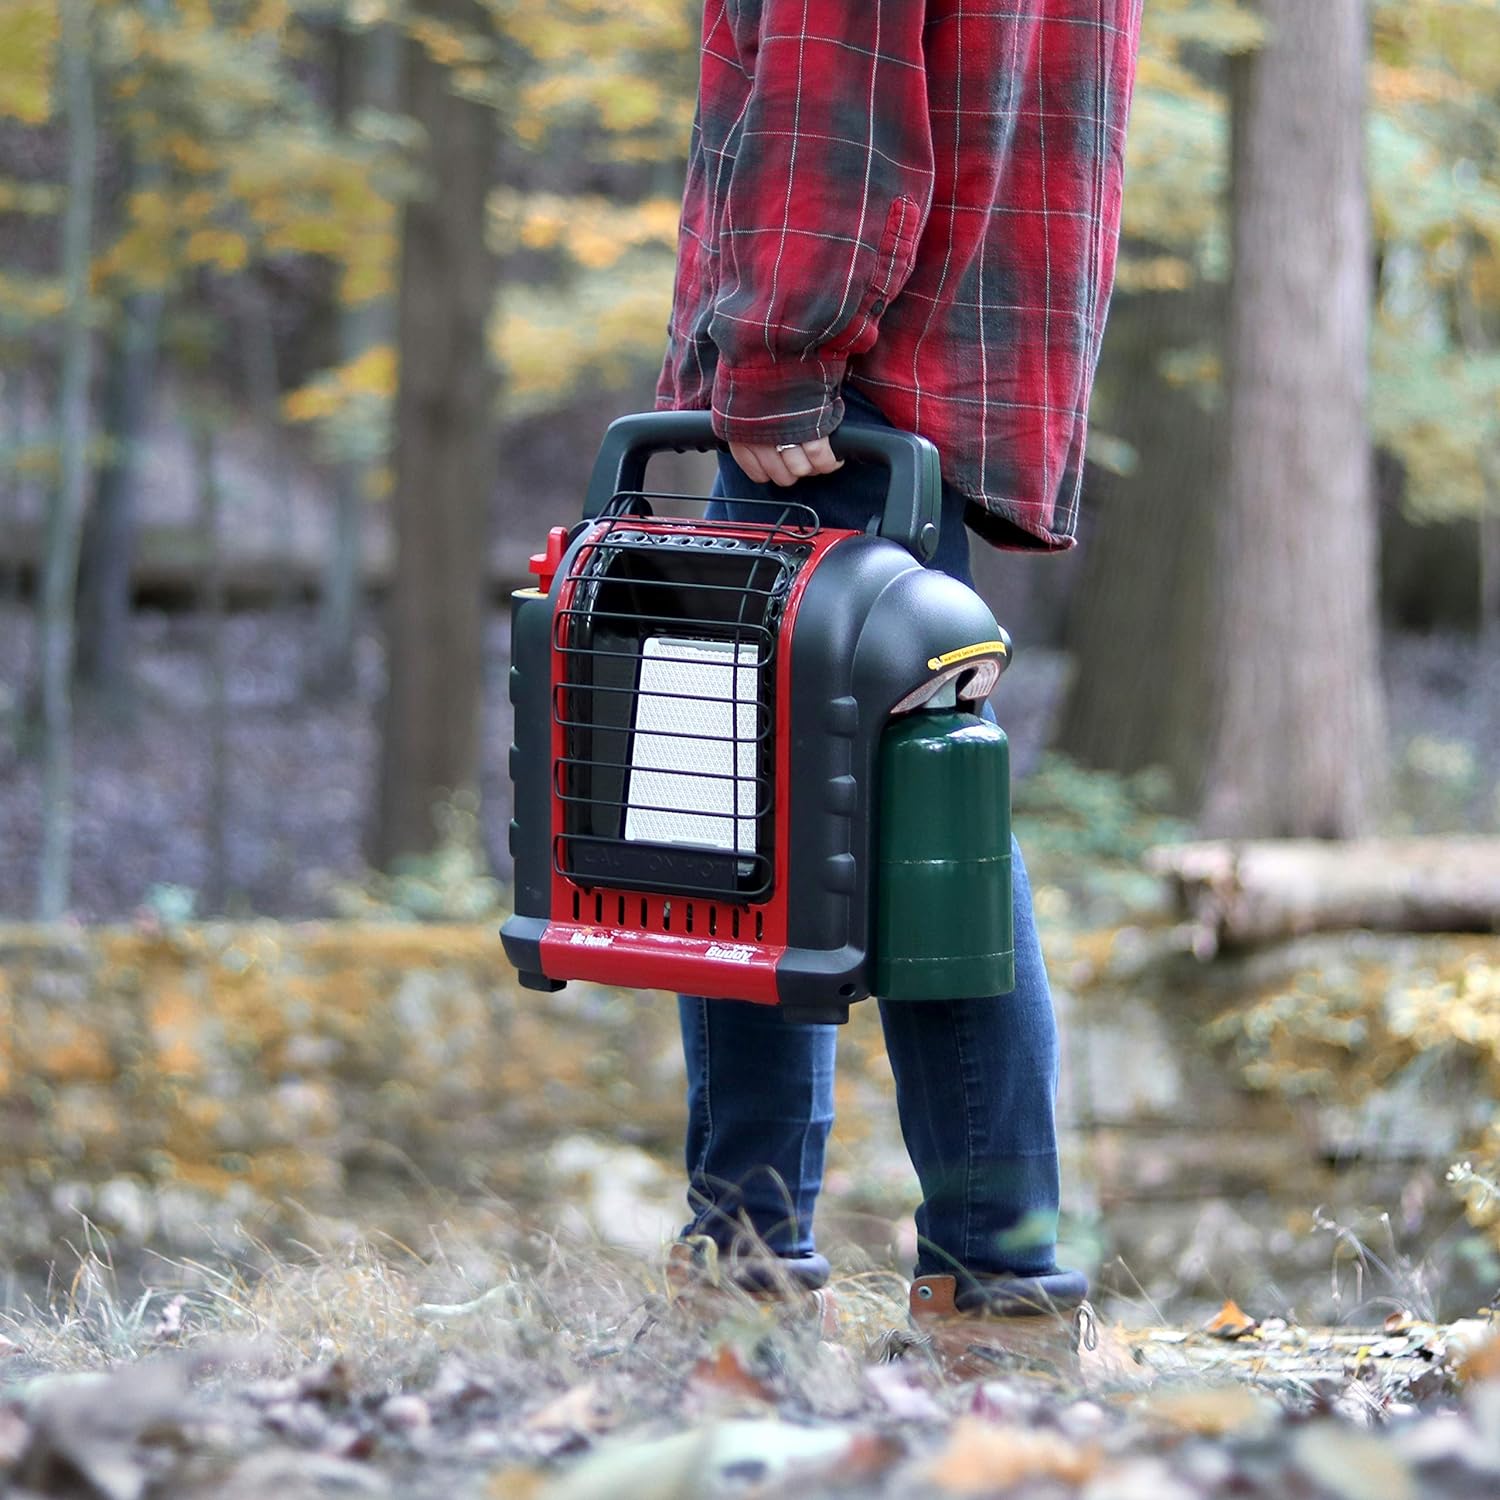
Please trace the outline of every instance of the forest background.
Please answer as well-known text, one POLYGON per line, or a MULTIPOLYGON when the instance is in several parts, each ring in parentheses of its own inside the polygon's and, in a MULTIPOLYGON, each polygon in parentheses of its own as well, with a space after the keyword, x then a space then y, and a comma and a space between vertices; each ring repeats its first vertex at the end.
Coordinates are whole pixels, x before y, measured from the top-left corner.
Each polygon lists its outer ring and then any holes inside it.
MULTIPOLYGON (((676 213, 695 86, 696 6, 675 1, 460 5, 4 3, 0 60, 0 616, 7 648, 0 666, 0 910, 115 918, 157 898, 206 914, 326 912, 332 885, 456 839, 505 879, 503 601, 549 526, 575 517, 592 452, 609 416, 648 405, 669 302, 676 213)), ((1021 649, 1001 703, 1028 770, 1043 743, 1092 770, 1164 773, 1173 810, 1236 835, 1495 826, 1500 562, 1500 223, 1497 13, 1486 0, 1375 4, 1364 27, 1308 29, 1305 76, 1258 67, 1263 16, 1227 0, 1157 0, 1148 7, 1129 147, 1123 258, 1094 410, 1082 548, 1045 563, 983 551, 982 583, 1021 649)))

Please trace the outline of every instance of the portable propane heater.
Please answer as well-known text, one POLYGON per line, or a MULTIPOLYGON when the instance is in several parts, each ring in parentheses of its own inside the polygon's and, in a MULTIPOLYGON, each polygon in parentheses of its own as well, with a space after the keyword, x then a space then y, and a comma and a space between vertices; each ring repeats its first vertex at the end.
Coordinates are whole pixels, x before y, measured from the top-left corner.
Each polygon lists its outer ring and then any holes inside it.
POLYGON ((936 450, 922 438, 879 428, 845 427, 833 439, 839 457, 884 463, 890 476, 882 520, 870 533, 821 528, 812 509, 794 502, 736 502, 736 521, 658 515, 642 483, 651 453, 717 448, 707 412, 625 416, 610 426, 592 476, 581 524, 551 531, 546 552, 531 561, 539 583, 513 594, 511 691, 515 910, 501 934, 523 985, 552 991, 571 978, 778 1005, 791 1020, 847 1021, 849 1003, 871 995, 912 1000, 996 995, 1013 987, 1008 742, 979 712, 1010 655, 1010 642, 976 592, 922 565, 937 549, 941 486, 936 450))

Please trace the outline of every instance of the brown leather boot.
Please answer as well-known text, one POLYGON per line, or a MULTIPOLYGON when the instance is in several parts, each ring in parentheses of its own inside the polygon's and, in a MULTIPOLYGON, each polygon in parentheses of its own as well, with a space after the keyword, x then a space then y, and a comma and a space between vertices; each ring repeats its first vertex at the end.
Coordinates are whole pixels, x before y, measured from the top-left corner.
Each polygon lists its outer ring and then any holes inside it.
POLYGON ((1047 1290, 1048 1277, 998 1279, 966 1288, 968 1307, 959 1307, 959 1282, 952 1274, 920 1277, 911 1284, 909 1303, 911 1321, 919 1336, 919 1346, 927 1350, 946 1374, 961 1381, 1017 1372, 1073 1382, 1083 1377, 1086 1357, 1097 1345, 1097 1330, 1091 1306, 1066 1283, 1083 1278, 1060 1278, 1059 1296, 1047 1290))

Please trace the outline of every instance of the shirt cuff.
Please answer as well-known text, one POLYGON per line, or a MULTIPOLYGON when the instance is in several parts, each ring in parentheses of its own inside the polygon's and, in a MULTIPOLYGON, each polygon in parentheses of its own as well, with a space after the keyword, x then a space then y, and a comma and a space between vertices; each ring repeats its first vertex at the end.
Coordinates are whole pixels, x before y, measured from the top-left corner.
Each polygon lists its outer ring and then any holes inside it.
POLYGON ((713 428, 717 436, 728 442, 762 445, 801 443, 828 436, 844 418, 840 391, 847 363, 828 359, 731 367, 721 357, 715 373, 712 397, 713 428))

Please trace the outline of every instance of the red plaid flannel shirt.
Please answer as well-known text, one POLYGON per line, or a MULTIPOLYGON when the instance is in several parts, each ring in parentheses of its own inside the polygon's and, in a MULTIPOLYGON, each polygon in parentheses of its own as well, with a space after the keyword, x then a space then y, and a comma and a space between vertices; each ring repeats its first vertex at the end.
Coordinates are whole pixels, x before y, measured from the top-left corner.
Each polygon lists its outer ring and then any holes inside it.
POLYGON ((712 408, 720 437, 743 443, 787 443, 826 435, 842 421, 841 385, 849 379, 895 423, 936 443, 946 478, 972 500, 971 525, 996 544, 1060 551, 1074 544, 1089 399, 1113 277, 1119 228, 1125 130, 1134 76, 1142 0, 705 0, 699 103, 690 150, 668 350, 656 397, 659 408, 712 408))

